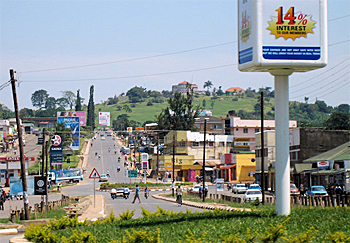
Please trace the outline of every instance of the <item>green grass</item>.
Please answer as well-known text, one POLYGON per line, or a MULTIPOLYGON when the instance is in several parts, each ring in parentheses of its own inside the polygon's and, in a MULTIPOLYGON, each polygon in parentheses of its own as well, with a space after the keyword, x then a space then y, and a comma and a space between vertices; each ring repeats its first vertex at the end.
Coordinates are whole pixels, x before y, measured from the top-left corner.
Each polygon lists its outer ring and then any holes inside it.
MULTIPOLYGON (((191 242, 204 236, 204 240, 196 242, 230 242, 223 240, 231 238, 238 240, 240 236, 244 238, 247 236, 247 229, 258 234, 257 238, 252 242, 262 242, 260 236, 271 234, 277 228, 281 227, 284 237, 295 237, 302 233, 306 233, 312 226, 316 237, 312 242, 331 242, 326 240, 326 235, 330 232, 343 232, 350 237, 350 225, 348 221, 350 217, 350 212, 349 208, 325 208, 327 209, 315 208, 301 209, 292 209, 289 220, 288 221, 286 216, 276 216, 274 210, 270 209, 250 212, 211 212, 169 215, 154 217, 150 217, 128 220, 118 220, 114 222, 107 222, 99 224, 80 226, 76 228, 68 228, 61 230, 56 230, 52 233, 69 238, 77 228, 78 232, 90 232, 95 237, 97 242, 110 242, 112 239, 119 240, 126 236, 125 230, 132 233, 132 229, 139 231, 147 231, 156 232, 159 227, 160 239, 164 242, 185 242, 189 235, 188 229, 191 229, 193 234, 191 242)), ((280 238, 275 242, 287 242, 280 238)))
MULTIPOLYGON (((218 117, 226 117, 229 110, 235 110, 237 114, 239 110, 243 110, 247 112, 254 112, 254 105, 257 104, 257 99, 244 97, 243 99, 236 96, 226 96, 224 95, 214 100, 210 97, 203 95, 199 95, 198 98, 194 98, 194 104, 195 106, 199 105, 202 109, 203 100, 206 100, 206 107, 203 108, 207 110, 212 110, 213 116, 218 117), (214 101, 214 105, 213 110, 211 105, 212 101, 214 101), (236 101, 232 100, 234 97, 239 99, 236 101)), ((146 121, 155 121, 155 115, 159 115, 159 114, 168 104, 166 98, 164 103, 153 103, 153 106, 147 106, 147 102, 151 100, 150 98, 143 102, 133 104, 126 101, 121 101, 116 105, 110 105, 96 104, 96 112, 100 110, 111 113, 111 122, 116 119, 119 115, 126 113, 124 110, 117 111, 117 106, 129 105, 132 111, 131 113, 127 113, 130 117, 129 120, 133 120, 142 124, 146 121), (135 108, 130 106, 135 105, 135 108)), ((271 111, 274 104, 274 100, 272 97, 269 102, 264 103, 264 111, 267 112, 271 111)), ((96 119, 96 124, 98 124, 98 116, 96 119)))

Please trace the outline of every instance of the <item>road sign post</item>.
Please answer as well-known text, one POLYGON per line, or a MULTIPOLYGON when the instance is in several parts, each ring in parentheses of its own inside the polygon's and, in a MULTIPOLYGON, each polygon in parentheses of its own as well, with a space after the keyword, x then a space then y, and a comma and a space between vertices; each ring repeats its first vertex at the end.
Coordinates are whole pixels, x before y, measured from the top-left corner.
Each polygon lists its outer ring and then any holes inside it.
POLYGON ((90 174, 89 179, 94 179, 93 189, 94 197, 94 209, 96 204, 95 195, 95 180, 100 178, 100 176, 97 170, 96 169, 95 167, 90 174))

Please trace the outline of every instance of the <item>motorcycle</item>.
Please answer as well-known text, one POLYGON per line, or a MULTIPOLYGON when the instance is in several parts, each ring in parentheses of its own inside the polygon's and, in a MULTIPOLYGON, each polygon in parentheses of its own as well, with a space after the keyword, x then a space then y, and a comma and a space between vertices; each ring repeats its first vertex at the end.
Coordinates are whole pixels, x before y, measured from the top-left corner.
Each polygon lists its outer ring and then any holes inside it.
POLYGON ((111 197, 113 200, 117 198, 116 195, 116 193, 111 193, 111 197))

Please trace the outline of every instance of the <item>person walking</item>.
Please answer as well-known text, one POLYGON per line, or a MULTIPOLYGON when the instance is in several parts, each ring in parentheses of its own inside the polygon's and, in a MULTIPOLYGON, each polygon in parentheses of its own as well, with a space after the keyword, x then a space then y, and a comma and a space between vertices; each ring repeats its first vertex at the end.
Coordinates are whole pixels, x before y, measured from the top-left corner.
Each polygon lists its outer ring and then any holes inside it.
POLYGON ((149 193, 148 187, 146 187, 144 193, 145 191, 145 198, 148 199, 149 193))
POLYGON ((178 188, 176 190, 177 200, 178 206, 181 206, 182 204, 182 191, 183 193, 181 186, 182 185, 178 185, 178 188))
POLYGON ((4 211, 2 210, 4 210, 4 205, 5 201, 4 190, 0 195, 0 210, 4 211))
POLYGON ((124 189, 123 195, 125 199, 128 199, 129 195, 129 189, 127 185, 124 189))
POLYGON ((138 198, 139 202, 140 203, 141 203, 140 196, 140 190, 138 185, 136 185, 136 187, 134 199, 132 203, 135 203, 136 198, 138 198))
POLYGON ((203 188, 202 184, 201 186, 200 184, 199 191, 199 198, 202 198, 203 188))

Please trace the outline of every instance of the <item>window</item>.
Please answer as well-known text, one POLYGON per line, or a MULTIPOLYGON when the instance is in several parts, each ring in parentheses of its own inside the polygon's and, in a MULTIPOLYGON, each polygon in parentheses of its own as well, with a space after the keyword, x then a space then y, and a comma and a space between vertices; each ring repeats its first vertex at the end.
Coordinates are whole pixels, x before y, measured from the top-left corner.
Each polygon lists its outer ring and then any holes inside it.
POLYGON ((199 146, 199 142, 192 142, 192 147, 198 147, 199 146))
POLYGON ((219 147, 224 147, 224 145, 225 147, 224 142, 219 142, 219 147))
POLYGON ((244 128, 243 131, 243 133, 248 133, 248 128, 244 128))
POLYGON ((232 146, 232 142, 227 142, 227 147, 231 147, 232 146))
POLYGON ((179 143, 179 147, 186 147, 186 142, 182 141, 180 142, 179 143))
POLYGON ((222 125, 214 125, 214 130, 222 130, 222 125))
POLYGON ((255 128, 255 133, 257 133, 261 130, 259 128, 255 128))
POLYGON ((195 124, 195 127, 199 129, 200 129, 200 124, 195 124))
POLYGON ((213 125, 210 125, 210 129, 212 130, 213 129, 213 125))
POLYGON ((239 131, 238 127, 237 129, 236 127, 236 131, 239 131))

